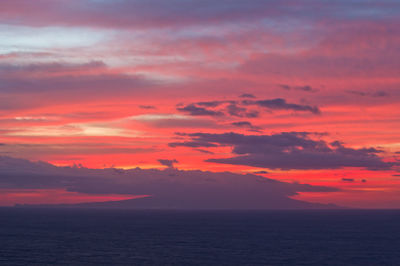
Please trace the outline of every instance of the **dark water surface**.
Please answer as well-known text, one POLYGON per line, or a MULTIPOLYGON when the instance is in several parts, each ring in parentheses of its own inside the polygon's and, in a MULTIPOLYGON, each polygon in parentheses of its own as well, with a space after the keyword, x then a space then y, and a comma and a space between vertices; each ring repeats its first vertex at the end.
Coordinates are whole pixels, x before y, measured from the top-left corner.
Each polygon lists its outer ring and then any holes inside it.
POLYGON ((346 210, 322 211, 158 211, 88 210, 71 210, 0 208, 0 265, 7 265, 400 265, 400 211, 346 210))

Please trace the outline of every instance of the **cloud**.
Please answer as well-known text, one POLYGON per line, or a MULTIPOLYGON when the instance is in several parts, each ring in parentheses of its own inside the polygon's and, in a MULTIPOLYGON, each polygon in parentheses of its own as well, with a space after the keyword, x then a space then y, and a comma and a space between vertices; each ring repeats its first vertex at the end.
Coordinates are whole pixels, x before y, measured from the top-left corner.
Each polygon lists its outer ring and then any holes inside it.
POLYGON ((165 159, 158 159, 158 160, 160 163, 161 164, 170 168, 173 168, 175 163, 177 163, 179 162, 175 159, 171 160, 165 159))
POLYGON ((240 127, 253 127, 253 126, 250 122, 246 121, 242 121, 238 122, 233 122, 232 125, 240 127))
POLYGON ((227 102, 230 102, 228 101, 207 101, 203 102, 199 102, 195 103, 195 105, 209 107, 216 107, 221 105, 227 102))
POLYGON ((206 147, 218 147, 218 145, 216 144, 210 143, 206 141, 187 141, 183 142, 173 142, 168 144, 169 147, 189 147, 193 148, 206 147))
POLYGON ((345 20, 391 18, 398 14, 393 10, 398 10, 399 6, 393 1, 388 0, 377 3, 371 2, 360 4, 355 7, 353 2, 345 1, 336 1, 332 4, 321 6, 318 0, 307 1, 307 5, 299 5, 295 0, 285 4, 280 1, 260 1, 244 2, 240 0, 222 0, 217 2, 210 0, 196 1, 172 0, 167 3, 161 0, 131 1, 113 1, 109 0, 99 1, 88 0, 74 1, 62 0, 58 1, 44 0, 34 2, 27 0, 3 0, 0 12, 3 23, 17 24, 22 25, 45 26, 51 24, 57 26, 80 26, 100 28, 128 28, 141 29, 173 27, 186 27, 200 25, 213 25, 219 23, 224 24, 228 23, 253 22, 266 18, 274 20, 281 20, 294 17, 296 21, 311 22, 316 21, 321 22, 325 21, 334 22, 345 20))
POLYGON ((190 114, 188 115, 197 116, 222 116, 223 114, 223 113, 219 111, 215 111, 211 110, 201 107, 199 107, 193 104, 190 104, 183 107, 178 107, 177 110, 183 112, 190 114))
POLYGON ((256 98, 253 94, 245 93, 243 94, 242 94, 238 97, 243 98, 256 98))
POLYGON ((308 92, 317 92, 320 90, 315 88, 314 88, 308 85, 300 86, 291 86, 284 84, 277 85, 283 89, 288 90, 298 90, 308 92))
POLYGON ((320 110, 318 107, 314 106, 289 103, 284 99, 280 98, 275 99, 257 100, 248 100, 236 101, 232 100, 220 101, 210 101, 191 103, 186 105, 182 107, 178 106, 177 110, 186 113, 193 116, 209 116, 213 117, 224 116, 236 117, 257 118, 260 114, 259 110, 249 110, 249 106, 254 106, 259 107, 263 109, 278 110, 284 110, 304 112, 310 112, 314 114, 320 114, 320 110))
MULTIPOLYGON (((150 195, 149 201, 156 205, 151 207, 168 208, 211 208, 246 209, 267 209, 316 207, 321 206, 290 199, 289 197, 295 195, 299 192, 332 192, 339 190, 335 188, 295 183, 286 183, 250 174, 244 175, 225 172, 218 173, 199 171, 185 171, 174 169, 170 167, 164 170, 138 168, 127 170, 110 168, 106 169, 91 169, 80 167, 58 167, 42 162, 31 162, 26 160, 7 157, 0 157, 0 189, 63 189, 72 192, 101 195, 113 194, 132 195, 150 195)), ((134 207, 137 202, 131 202, 134 207)))
POLYGON ((267 174, 270 172, 266 171, 257 171, 252 173, 256 174, 267 174))
POLYGON ((342 178, 341 180, 344 182, 353 182, 356 181, 352 178, 342 178))
POLYGON ((366 96, 377 98, 378 97, 386 97, 390 95, 388 93, 384 91, 368 92, 352 90, 348 90, 347 93, 365 97, 366 96))
POLYGON ((259 116, 259 112, 257 111, 248 111, 246 108, 238 106, 236 103, 230 103, 226 108, 227 113, 231 116, 240 117, 255 118, 259 116))
POLYGON ((150 87, 153 82, 140 76, 119 74, 100 74, 98 75, 88 75, 70 76, 66 75, 50 77, 26 77, 22 76, 14 77, 5 75, 1 77, 2 81, 0 88, 4 94, 6 92, 13 95, 22 93, 30 93, 34 92, 38 93, 45 92, 47 93, 54 92, 54 88, 57 88, 57 92, 59 96, 68 93, 72 95, 71 91, 75 91, 80 93, 79 96, 88 96, 87 93, 93 94, 95 92, 99 94, 109 93, 109 96, 113 96, 109 92, 113 89, 120 92, 128 92, 128 90, 150 87))
POLYGON ((232 153, 235 155, 229 158, 211 158, 206 161, 210 162, 237 165, 245 165, 273 169, 282 169, 286 170, 295 169, 336 169, 346 167, 360 167, 372 170, 381 170, 390 169, 395 163, 386 162, 379 155, 383 151, 373 148, 365 148, 355 149, 347 147, 337 141, 329 143, 322 140, 314 140, 310 136, 314 134, 307 132, 284 132, 279 134, 267 135, 246 135, 234 133, 213 134, 209 133, 197 133, 185 134, 191 140, 180 142, 170 143, 170 147, 208 147, 229 146, 233 147, 232 153))
POLYGON ((208 101, 206 102, 198 102, 189 104, 183 107, 178 107, 177 110, 183 112, 185 112, 193 116, 210 116, 214 117, 223 116, 244 117, 253 118, 258 117, 259 113, 258 111, 252 110, 249 111, 246 107, 239 106, 240 103, 233 101, 208 101))
POLYGON ((159 88, 160 84, 141 75, 117 73, 108 69, 102 62, 95 61, 87 63, 79 64, 46 63, 30 65, 0 64, 0 104, 1 102, 0 110, 14 110, 18 109, 23 110, 44 106, 49 106, 59 104, 74 104, 84 102, 90 100, 91 103, 101 101, 105 99, 110 100, 121 99, 121 96, 125 97, 138 96, 142 94, 159 88))
POLYGON ((319 114, 321 113, 319 108, 315 106, 304 105, 289 103, 287 103, 285 99, 279 98, 275 98, 277 99, 271 99, 254 101, 248 100, 243 101, 244 106, 245 105, 255 105, 273 110, 286 110, 299 111, 303 111, 310 112, 314 114, 319 114))
MULTIPOLYGON (((387 78, 394 78, 398 76, 396 70, 400 66, 398 58, 400 54, 397 48, 400 42, 399 33, 399 19, 393 20, 384 19, 382 20, 350 21, 341 21, 335 25, 331 25, 325 28, 326 35, 322 37, 315 31, 313 36, 317 39, 321 39, 317 43, 306 48, 298 52, 291 53, 279 52, 266 52, 254 53, 249 59, 238 66, 238 70, 242 73, 249 75, 262 77, 267 76, 281 79, 322 80, 330 80, 334 83, 338 78, 347 79, 362 78, 368 80, 387 78)), ((284 85, 285 88, 291 88, 290 86, 284 85)))
POLYGON ((202 153, 209 154, 215 154, 212 152, 207 150, 201 149, 196 149, 194 150, 198 151, 202 153))
POLYGON ((259 131, 261 129, 258 127, 253 125, 251 122, 247 121, 238 121, 240 122, 236 122, 230 123, 234 126, 242 128, 247 128, 255 131, 259 131))

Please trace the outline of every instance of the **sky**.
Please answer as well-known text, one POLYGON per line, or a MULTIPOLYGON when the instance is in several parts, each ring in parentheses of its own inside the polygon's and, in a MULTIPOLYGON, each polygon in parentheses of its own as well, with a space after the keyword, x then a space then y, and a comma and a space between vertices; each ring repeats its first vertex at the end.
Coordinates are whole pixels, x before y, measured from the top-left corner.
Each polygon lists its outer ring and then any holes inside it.
MULTIPOLYGON (((129 199, 161 193, 158 189, 130 191, 116 189, 87 191, 66 186, 60 174, 77 169, 85 176, 92 170, 104 171, 91 183, 93 187, 110 187, 110 183, 101 181, 108 171, 126 169, 141 169, 144 175, 156 175, 155 184, 160 184, 175 170, 184 178, 196 176, 201 170, 200 179, 221 177, 220 185, 228 190, 232 184, 223 178, 228 172, 241 180, 275 180, 291 188, 280 191, 286 197, 303 201, 361 208, 399 208, 400 201, 400 2, 393 0, 304 0, 300 1, 242 0, 199 1, 195 0, 35 0, 3 0, 0 4, 0 158, 0 205, 12 205, 16 203, 64 203, 129 199), (57 181, 26 176, 12 181, 9 176, 20 176, 24 168, 43 171, 42 176, 53 176, 57 181)), ((189 178, 189 191, 206 192, 202 186, 196 188, 196 178, 189 178)), ((252 194, 249 188, 243 198, 252 194)))

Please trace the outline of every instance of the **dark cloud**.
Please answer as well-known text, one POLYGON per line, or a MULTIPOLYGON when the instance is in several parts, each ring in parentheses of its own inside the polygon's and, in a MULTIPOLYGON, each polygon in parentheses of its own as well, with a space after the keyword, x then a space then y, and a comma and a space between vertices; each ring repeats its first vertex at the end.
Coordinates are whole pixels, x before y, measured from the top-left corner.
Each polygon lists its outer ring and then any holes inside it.
POLYGON ((225 101, 206 101, 202 102, 199 102, 195 103, 195 105, 209 107, 216 107, 221 105, 227 102, 225 101))
POLYGON ((341 180, 344 182, 354 182, 355 180, 351 178, 342 178, 341 180))
POLYGON ((257 111, 250 111, 246 109, 248 108, 238 106, 238 104, 234 103, 230 103, 226 108, 227 113, 232 116, 239 117, 255 118, 259 116, 259 112, 257 111))
POLYGON ((212 152, 207 150, 201 149, 196 149, 194 150, 198 151, 202 153, 209 154, 215 154, 212 152))
POLYGON ((319 114, 321 113, 319 108, 315 106, 304 105, 289 103, 287 103, 285 99, 279 98, 275 98, 277 99, 271 99, 255 101, 247 100, 243 101, 244 106, 245 105, 255 105, 260 107, 267 108, 273 110, 284 110, 301 111, 310 112, 314 114, 319 114))
POLYGON ((171 160, 165 159, 158 159, 158 162, 161 162, 159 163, 170 168, 173 168, 175 163, 177 163, 179 162, 175 159, 171 160))
POLYGON ((375 97, 386 97, 390 95, 387 92, 383 91, 370 92, 358 91, 352 90, 348 90, 347 93, 359 96, 366 97, 364 96, 375 97))
POLYGON ((207 101, 203 102, 192 103, 187 105, 183 107, 178 107, 177 110, 183 112, 185 112, 193 116, 225 116, 227 115, 237 117, 241 117, 254 118, 259 116, 259 112, 255 110, 249 110, 245 107, 241 106, 240 107, 238 102, 234 101, 207 101))
POLYGON ((267 174, 270 172, 266 171, 258 171, 254 172, 254 174, 267 174))
POLYGON ((227 146, 233 147, 232 153, 236 156, 229 158, 214 158, 206 160, 209 162, 239 165, 245 165, 264 168, 289 170, 290 169, 334 169, 346 167, 361 167, 373 170, 377 170, 390 169, 396 163, 385 162, 378 155, 383 151, 373 148, 367 148, 355 149, 346 147, 338 141, 330 143, 320 140, 315 140, 310 137, 315 134, 305 132, 283 132, 283 133, 271 135, 246 135, 234 133, 215 134, 205 133, 194 133, 185 135, 192 140, 170 144, 171 147, 183 146, 190 147, 204 147, 227 146))
POLYGON ((177 110, 183 112, 190 114, 188 115, 197 116, 222 116, 223 114, 223 113, 219 111, 215 111, 211 110, 201 107, 199 107, 194 104, 190 104, 183 107, 178 107, 177 110))
POLYGON ((242 94, 238 97, 243 98, 256 98, 253 94, 243 93, 245 94, 242 94))
POLYGON ((184 142, 174 142, 167 144, 171 147, 190 147, 194 148, 205 147, 218 147, 218 145, 216 144, 211 143, 204 141, 188 141, 184 142))
POLYGON ((253 127, 253 126, 250 122, 246 121, 242 121, 238 122, 233 122, 232 125, 239 127, 253 127))
POLYGON ((115 194, 148 195, 148 201, 155 205, 147 205, 141 201, 132 201, 128 207, 155 208, 184 208, 193 209, 197 208, 249 209, 312 208, 324 206, 298 201, 288 198, 300 192, 328 192, 339 191, 335 188, 295 183, 287 183, 249 174, 243 175, 226 172, 218 173, 199 171, 182 171, 170 167, 164 170, 138 168, 127 170, 110 168, 106 169, 90 169, 82 167, 58 167, 42 162, 31 162, 26 160, 7 157, 0 157, 0 189, 64 189, 68 191, 91 194, 115 194))
POLYGON ((240 122, 236 122, 230 123, 234 126, 243 128, 247 128, 255 131, 259 131, 261 129, 258 127, 253 125, 251 122, 247 121, 238 121, 240 122))
POLYGON ((390 95, 386 92, 384 91, 383 91, 377 91, 371 94, 372 97, 386 97, 390 95))
POLYGON ((319 90, 320 89, 314 88, 308 85, 300 86, 291 86, 284 84, 277 85, 283 89, 288 90, 298 90, 308 92, 318 92, 319 90))
POLYGON ((346 93, 353 94, 359 96, 367 96, 367 93, 365 92, 359 91, 349 90, 345 92, 348 92, 346 93))
POLYGON ((193 116, 226 116, 239 117, 254 118, 259 117, 260 113, 258 110, 253 110, 249 109, 249 106, 253 106, 260 107, 264 109, 278 110, 282 110, 301 111, 310 112, 314 114, 320 114, 319 108, 315 106, 304 105, 285 102, 287 100, 280 98, 270 99, 262 100, 254 101, 256 100, 228 101, 208 101, 192 103, 188 104, 184 106, 178 105, 177 109, 178 111, 187 113, 193 116))

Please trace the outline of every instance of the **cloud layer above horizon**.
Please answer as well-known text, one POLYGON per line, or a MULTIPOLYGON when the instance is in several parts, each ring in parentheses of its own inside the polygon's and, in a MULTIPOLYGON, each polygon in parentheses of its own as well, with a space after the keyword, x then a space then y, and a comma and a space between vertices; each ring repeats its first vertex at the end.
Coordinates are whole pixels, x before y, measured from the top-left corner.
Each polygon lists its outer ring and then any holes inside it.
POLYGON ((173 169, 169 161, 160 160, 161 164, 166 164, 169 168, 164 170, 152 169, 142 169, 138 168, 127 170, 114 168, 102 169, 90 169, 82 167, 59 167, 43 162, 32 162, 22 159, 7 157, 0 157, 0 189, 3 193, 13 189, 62 190, 87 194, 104 195, 127 195, 147 197, 156 199, 163 204, 157 207, 164 208, 168 206, 172 208, 189 208, 211 209, 215 208, 232 209, 238 208, 243 209, 281 209, 302 207, 307 208, 316 208, 320 206, 290 200, 289 196, 293 196, 300 192, 334 192, 339 190, 334 188, 295 183, 285 183, 255 175, 244 175, 229 173, 217 173, 201 171, 186 171, 173 169))
POLYGON ((269 177, 280 181, 306 183, 317 186, 340 188, 340 192, 312 194, 301 192, 294 197, 305 200, 360 207, 390 207, 400 203, 399 155, 400 51, 400 3, 394 0, 372 1, 351 0, 327 1, 312 0, 296 1, 256 0, 252 1, 232 0, 213 1, 109 0, 5 0, 0 2, 0 128, 0 155, 46 161, 59 166, 78 164, 93 168, 160 168, 222 172, 227 171, 240 174, 267 172, 269 177))

